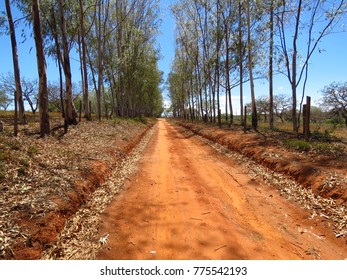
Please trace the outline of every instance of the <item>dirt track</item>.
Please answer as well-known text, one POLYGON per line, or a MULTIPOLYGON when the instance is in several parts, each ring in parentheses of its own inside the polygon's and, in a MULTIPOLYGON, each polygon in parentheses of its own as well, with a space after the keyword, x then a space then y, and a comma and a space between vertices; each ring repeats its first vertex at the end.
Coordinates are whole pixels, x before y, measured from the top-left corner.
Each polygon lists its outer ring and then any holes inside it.
POLYGON ((96 257, 100 259, 343 259, 347 258, 347 247, 344 240, 336 238, 330 229, 318 218, 310 219, 309 213, 282 197, 276 189, 255 181, 242 170, 238 163, 218 153, 208 145, 195 137, 185 133, 183 128, 174 125, 164 120, 159 120, 155 133, 144 153, 139 165, 139 171, 128 180, 122 193, 115 198, 102 215, 101 220, 100 235, 109 234, 108 242, 96 257))

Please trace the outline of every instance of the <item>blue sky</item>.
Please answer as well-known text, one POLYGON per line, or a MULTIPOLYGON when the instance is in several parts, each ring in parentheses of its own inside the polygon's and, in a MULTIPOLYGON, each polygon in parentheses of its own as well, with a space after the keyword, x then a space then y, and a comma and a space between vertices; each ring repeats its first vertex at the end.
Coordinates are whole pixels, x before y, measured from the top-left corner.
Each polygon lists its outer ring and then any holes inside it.
MULTIPOLYGON (((311 59, 309 69, 309 76, 306 93, 312 97, 314 102, 320 98, 319 91, 329 84, 334 81, 341 82, 347 81, 347 33, 338 33, 324 38, 319 47, 325 50, 323 53, 316 52, 311 59)), ((161 48, 161 58, 159 62, 159 67, 164 73, 164 78, 166 79, 173 61, 174 53, 174 21, 168 6, 175 0, 161 0, 161 10, 162 24, 160 29, 161 33, 158 37, 158 43, 161 48)), ((20 68, 22 76, 30 78, 37 78, 36 57, 33 39, 29 37, 27 41, 23 43, 19 43, 21 41, 19 31, 17 35, 18 42, 20 68)), ((9 36, 4 35, 0 37, 1 60, 0 67, 0 74, 4 74, 13 71, 11 47, 9 36)), ((288 80, 283 75, 277 75, 274 80, 275 95, 281 93, 290 95, 290 86, 288 80)), ((80 78, 79 64, 77 54, 71 58, 73 82, 79 82, 80 78)), ((268 94, 268 85, 266 80, 262 81, 256 81, 255 86, 256 96, 263 96, 268 94)), ((54 61, 47 60, 48 80, 58 80, 58 72, 54 61)), ((235 109, 235 113, 239 112, 238 102, 238 88, 235 88, 232 92, 235 109)), ((245 103, 249 102, 249 84, 244 84, 245 96, 245 103)), ((0 2, 0 10, 5 10, 3 1, 0 2)), ((14 18, 19 17, 14 10, 14 18)), ((166 97, 166 91, 163 96, 166 97)))

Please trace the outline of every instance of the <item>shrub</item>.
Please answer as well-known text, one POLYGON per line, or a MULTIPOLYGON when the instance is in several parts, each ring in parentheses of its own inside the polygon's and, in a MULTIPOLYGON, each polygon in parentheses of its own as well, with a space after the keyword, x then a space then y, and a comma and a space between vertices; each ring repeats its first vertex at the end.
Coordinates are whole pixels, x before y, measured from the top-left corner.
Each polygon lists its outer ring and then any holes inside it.
POLYGON ((289 139, 285 139, 283 143, 285 147, 290 149, 299 151, 304 152, 306 152, 312 149, 311 144, 303 140, 289 139))

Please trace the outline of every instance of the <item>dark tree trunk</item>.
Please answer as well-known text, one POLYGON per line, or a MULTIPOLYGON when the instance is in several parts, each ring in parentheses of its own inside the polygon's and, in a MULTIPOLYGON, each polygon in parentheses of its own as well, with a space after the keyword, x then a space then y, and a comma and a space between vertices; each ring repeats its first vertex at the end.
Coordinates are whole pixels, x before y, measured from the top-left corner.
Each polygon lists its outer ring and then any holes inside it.
POLYGON ((39 101, 40 123, 40 132, 41 138, 50 133, 50 127, 48 109, 48 95, 47 84, 46 65, 44 53, 43 41, 41 29, 40 13, 39 8, 39 0, 32 0, 32 4, 33 26, 35 43, 36 47, 37 63, 38 67, 39 83, 39 101))
POLYGON ((64 13, 63 2, 64 1, 60 0, 58 2, 59 7, 60 21, 60 25, 62 38, 63 54, 63 67, 65 76, 66 96, 66 107, 65 120, 68 125, 77 124, 77 114, 73 104, 72 89, 72 81, 69 51, 68 43, 66 35, 66 26, 64 13))

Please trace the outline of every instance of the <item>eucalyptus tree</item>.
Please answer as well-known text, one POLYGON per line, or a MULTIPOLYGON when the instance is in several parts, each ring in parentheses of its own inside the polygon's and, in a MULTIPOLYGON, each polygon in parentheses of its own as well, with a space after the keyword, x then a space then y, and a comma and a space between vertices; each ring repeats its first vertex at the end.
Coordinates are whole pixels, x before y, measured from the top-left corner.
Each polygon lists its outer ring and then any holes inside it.
POLYGON ((14 98, 16 101, 18 105, 19 111, 19 120, 21 124, 25 124, 26 122, 24 103, 23 99, 21 82, 19 62, 18 56, 17 43, 15 27, 15 24, 12 15, 11 7, 10 2, 9 0, 5 0, 6 11, 10 34, 12 51, 13 67, 14 71, 15 83, 16 89, 14 93, 14 98))
MULTIPOLYGON (((213 103, 211 95, 213 88, 212 71, 216 62, 214 57, 215 51, 215 44, 211 41, 213 32, 208 28, 210 24, 215 27, 215 23, 211 19, 212 11, 212 4, 204 0, 181 0, 172 7, 172 11, 176 19, 177 47, 183 51, 191 60, 194 64, 194 78, 199 98, 199 109, 201 117, 207 122, 207 117, 212 114, 213 108, 213 103)), ((186 79, 189 80, 188 76, 186 79)))
POLYGON ((73 104, 72 91, 72 79, 70 59, 70 51, 67 33, 66 24, 66 12, 67 8, 66 3, 61 0, 58 0, 59 22, 60 29, 61 33, 61 38, 63 53, 63 66, 65 77, 66 100, 65 121, 67 125, 77 124, 77 114, 73 104))
POLYGON ((88 96, 89 92, 87 62, 87 48, 86 41, 85 20, 85 6, 83 1, 79 0, 79 22, 80 28, 81 46, 82 50, 81 55, 81 61, 83 70, 81 75, 83 83, 83 105, 85 117, 86 118, 90 120, 91 118, 91 112, 89 106, 89 100, 88 96))
MULTIPOLYGON (((254 70, 255 68, 264 61, 264 53, 263 55, 264 44, 267 38, 266 38, 264 29, 266 29, 266 25, 264 21, 264 10, 261 2, 255 1, 247 0, 245 4, 246 4, 247 31, 247 52, 248 54, 247 59, 248 63, 249 79, 251 95, 252 117, 252 128, 257 129, 258 125, 258 121, 257 106, 255 92, 254 79, 255 81, 254 70)), ((260 68, 260 72, 257 74, 261 77, 264 76, 260 68)))
MULTIPOLYGON (((62 108, 65 107, 65 112, 63 115, 66 125, 77 124, 77 114, 73 104, 72 89, 72 79, 70 57, 70 52, 74 44, 77 32, 76 30, 78 25, 75 15, 77 10, 75 1, 61 1, 63 0, 53 1, 48 0, 46 1, 40 1, 40 14, 42 18, 41 23, 42 35, 44 39, 44 48, 47 55, 54 55, 56 58, 59 66, 61 90, 61 96, 62 108), (63 86, 62 75, 60 65, 61 65, 64 73, 65 83, 65 102, 63 102, 63 86)), ((32 8, 29 0, 18 1, 18 6, 23 13, 30 16, 32 8)), ((33 20, 32 16, 25 17, 29 22, 31 24, 33 20)))
MULTIPOLYGON (((199 95, 200 111, 203 116, 209 115, 214 122, 216 115, 216 107, 220 113, 220 92, 224 87, 226 96, 226 118, 229 110, 230 114, 230 126, 233 121, 233 109, 231 97, 231 89, 236 86, 240 85, 241 103, 243 99, 243 89, 242 84, 246 81, 245 74, 251 72, 249 68, 256 66, 259 59, 257 53, 251 50, 253 45, 258 49, 264 38, 257 33, 257 40, 253 39, 251 32, 260 32, 263 22, 262 17, 258 15, 257 3, 253 3, 249 11, 254 15, 254 20, 250 21, 249 32, 243 27, 247 24, 246 17, 246 2, 242 1, 222 0, 218 0, 213 2, 202 0, 181 0, 171 7, 177 23, 176 29, 177 35, 177 47, 183 51, 194 61, 195 67, 194 71, 199 90, 199 95), (246 58, 248 59, 248 69, 245 69, 246 58), (244 36, 249 35, 248 42, 244 36), (245 54, 248 49, 248 55, 245 54)), ((254 90, 252 95, 254 98, 254 90)))
POLYGON ((38 0, 32 0, 32 10, 33 30, 35 42, 38 69, 39 83, 39 102, 40 124, 40 132, 41 138, 50 133, 50 126, 48 110, 48 93, 47 82, 46 63, 44 51, 43 37, 42 36, 41 26, 40 9, 38 0))

